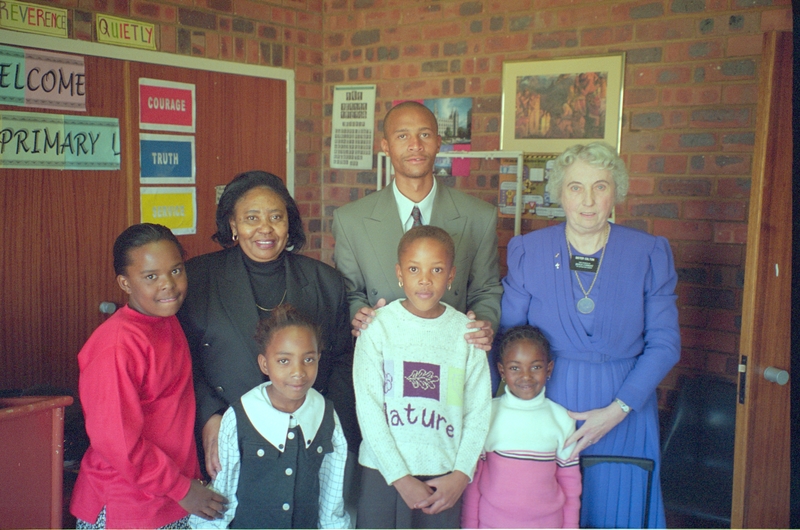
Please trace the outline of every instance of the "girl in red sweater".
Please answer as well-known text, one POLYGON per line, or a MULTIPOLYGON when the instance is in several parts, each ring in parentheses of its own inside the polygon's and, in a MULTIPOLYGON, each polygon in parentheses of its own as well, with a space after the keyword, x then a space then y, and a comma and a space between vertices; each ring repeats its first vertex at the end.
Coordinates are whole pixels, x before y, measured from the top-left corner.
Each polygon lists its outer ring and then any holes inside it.
POLYGON ((78 355, 80 372, 79 389, 90 445, 82 461, 78 478, 72 494, 71 511, 77 518, 77 528, 188 528, 188 514, 193 513, 208 519, 219 517, 224 508, 225 499, 202 485, 194 438, 195 406, 190 355, 185 337, 175 316, 185 297, 187 286, 181 244, 167 227, 153 224, 140 224, 129 227, 115 241, 113 252, 118 286, 129 295, 128 303, 95 330, 78 355))

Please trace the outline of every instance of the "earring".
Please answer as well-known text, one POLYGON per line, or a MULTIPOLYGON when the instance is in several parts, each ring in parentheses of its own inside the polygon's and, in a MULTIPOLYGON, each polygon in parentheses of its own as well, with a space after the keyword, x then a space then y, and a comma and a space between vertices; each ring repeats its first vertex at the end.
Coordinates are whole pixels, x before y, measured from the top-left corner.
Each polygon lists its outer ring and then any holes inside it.
POLYGON ((503 382, 507 381, 505 379, 505 377, 501 377, 501 381, 503 382))
POLYGON ((452 286, 452 284, 448 284, 447 289, 448 291, 451 290, 452 286))
POLYGON ((232 237, 232 239, 235 243, 238 239, 238 234, 233 234, 232 237))
POLYGON ((398 283, 399 287, 402 288, 403 286, 403 282, 399 280, 398 283))

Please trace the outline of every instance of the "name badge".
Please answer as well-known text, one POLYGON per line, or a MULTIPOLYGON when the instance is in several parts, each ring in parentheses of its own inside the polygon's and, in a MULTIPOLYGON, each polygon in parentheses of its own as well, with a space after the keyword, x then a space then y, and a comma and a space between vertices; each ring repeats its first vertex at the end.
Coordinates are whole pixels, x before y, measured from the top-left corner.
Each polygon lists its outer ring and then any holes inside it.
POLYGON ((596 273, 599 265, 599 260, 593 257, 573 255, 570 260, 570 269, 575 271, 596 273))

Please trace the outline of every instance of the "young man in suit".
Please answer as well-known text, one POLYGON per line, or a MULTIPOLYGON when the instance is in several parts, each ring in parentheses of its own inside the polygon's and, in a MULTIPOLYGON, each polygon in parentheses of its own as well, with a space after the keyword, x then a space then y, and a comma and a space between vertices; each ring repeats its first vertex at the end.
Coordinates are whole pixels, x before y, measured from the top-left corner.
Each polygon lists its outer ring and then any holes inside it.
POLYGON ((405 295, 396 278, 397 246, 404 232, 417 224, 429 224, 443 228, 453 237, 456 248, 456 276, 451 288, 441 300, 477 320, 468 325, 479 330, 467 333, 467 341, 488 351, 499 320, 502 289, 499 278, 496 223, 497 213, 495 206, 447 186, 433 177, 433 167, 441 142, 435 117, 428 108, 418 102, 406 101, 392 108, 384 119, 382 149, 391 159, 395 174, 394 182, 382 190, 335 210, 333 228, 336 267, 345 277, 354 336, 370 323, 376 309, 405 295))

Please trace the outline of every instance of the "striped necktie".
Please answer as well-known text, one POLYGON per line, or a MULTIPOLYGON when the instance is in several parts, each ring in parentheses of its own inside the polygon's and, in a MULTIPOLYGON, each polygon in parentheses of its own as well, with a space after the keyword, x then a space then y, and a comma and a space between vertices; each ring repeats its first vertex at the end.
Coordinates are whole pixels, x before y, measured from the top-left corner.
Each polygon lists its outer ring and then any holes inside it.
POLYGON ((412 229, 414 227, 420 226, 423 224, 421 218, 421 214, 419 208, 415 205, 412 210, 411 215, 413 219, 412 229))

